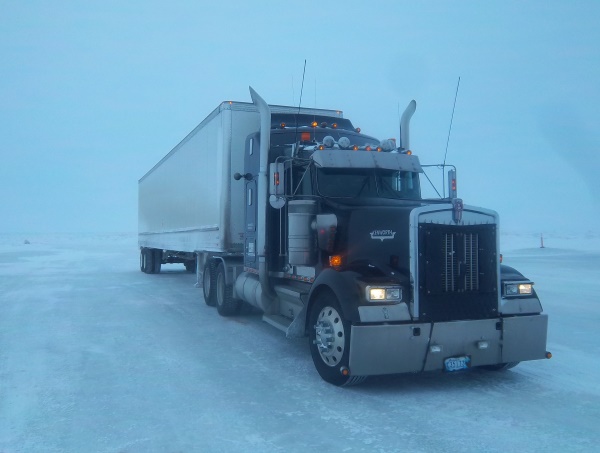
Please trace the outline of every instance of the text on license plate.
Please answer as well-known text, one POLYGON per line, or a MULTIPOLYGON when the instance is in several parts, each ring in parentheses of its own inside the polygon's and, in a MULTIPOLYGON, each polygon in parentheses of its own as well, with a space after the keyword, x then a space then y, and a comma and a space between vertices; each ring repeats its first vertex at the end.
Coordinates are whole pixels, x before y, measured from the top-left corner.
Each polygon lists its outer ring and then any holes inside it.
POLYGON ((463 356, 461 357, 456 357, 445 359, 444 363, 446 371, 457 371, 469 368, 470 366, 470 360, 471 360, 469 356, 463 356))

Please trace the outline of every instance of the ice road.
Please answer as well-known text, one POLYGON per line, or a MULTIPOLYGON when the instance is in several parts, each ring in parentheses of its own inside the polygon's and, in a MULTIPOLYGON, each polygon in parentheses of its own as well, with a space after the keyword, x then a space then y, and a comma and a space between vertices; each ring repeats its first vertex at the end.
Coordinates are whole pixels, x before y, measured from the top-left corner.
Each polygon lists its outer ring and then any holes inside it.
POLYGON ((31 237, 0 235, 0 452, 303 452, 307 451, 368 452, 592 452, 600 446, 600 252, 572 250, 566 240, 559 246, 504 250, 505 263, 517 268, 534 281, 549 322, 548 348, 554 359, 524 363, 504 373, 475 370, 459 374, 436 373, 375 377, 354 388, 337 388, 322 381, 313 367, 306 340, 289 340, 249 309, 234 318, 222 318, 202 301, 202 291, 194 286, 196 276, 185 272, 183 265, 166 265, 160 275, 140 273, 135 235, 60 235, 31 237))

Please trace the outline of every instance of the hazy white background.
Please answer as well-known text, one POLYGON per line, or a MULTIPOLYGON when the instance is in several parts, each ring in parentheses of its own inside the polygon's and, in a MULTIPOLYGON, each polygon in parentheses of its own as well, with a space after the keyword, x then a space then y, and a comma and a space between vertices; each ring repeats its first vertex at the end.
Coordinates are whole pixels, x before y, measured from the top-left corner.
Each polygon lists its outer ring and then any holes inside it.
POLYGON ((247 85, 251 85, 271 104, 298 104, 304 60, 308 60, 302 106, 339 109, 366 133, 382 138, 398 136, 398 114, 413 97, 419 103, 412 122, 411 145, 424 163, 439 163, 443 158, 457 80, 462 77, 447 160, 459 168, 459 195, 469 204, 484 206, 500 211, 503 229, 536 233, 574 232, 597 236, 600 213, 600 139, 596 128, 600 122, 600 26, 600 1, 460 1, 346 1, 262 2, 134 1, 0 1, 0 232, 86 232, 135 231, 137 227, 137 180, 223 100, 250 101, 247 85))

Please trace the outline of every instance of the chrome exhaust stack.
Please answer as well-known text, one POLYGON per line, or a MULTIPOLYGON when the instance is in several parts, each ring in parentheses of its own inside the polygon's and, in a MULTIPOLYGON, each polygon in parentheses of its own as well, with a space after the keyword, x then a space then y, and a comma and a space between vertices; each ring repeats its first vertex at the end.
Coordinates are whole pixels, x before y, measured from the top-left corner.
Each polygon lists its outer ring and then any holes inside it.
MULTIPOLYGON (((257 255, 259 262, 259 279, 262 289, 262 293, 261 300, 265 297, 272 300, 276 297, 269 285, 268 278, 268 266, 266 254, 266 245, 267 241, 266 232, 266 224, 268 192, 268 156, 270 145, 271 113, 268 105, 252 87, 249 87, 252 100, 259 112, 260 116, 260 139, 259 162, 259 172, 257 182, 257 201, 258 205, 257 232, 257 255)), ((267 301, 262 300, 260 306, 267 312, 264 307, 269 307, 267 301)))
POLYGON ((409 132, 409 124, 412 117, 416 109, 416 101, 412 100, 408 105, 402 115, 400 122, 400 142, 398 150, 401 152, 405 152, 410 150, 410 146, 409 141, 410 141, 409 132))

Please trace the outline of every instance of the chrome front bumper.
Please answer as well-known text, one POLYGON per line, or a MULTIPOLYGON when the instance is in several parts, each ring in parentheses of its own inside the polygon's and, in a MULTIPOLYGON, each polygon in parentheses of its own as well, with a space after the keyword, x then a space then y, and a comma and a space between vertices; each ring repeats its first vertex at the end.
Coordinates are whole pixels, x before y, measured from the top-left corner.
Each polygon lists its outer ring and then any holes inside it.
POLYGON ((546 358, 546 345, 548 317, 544 314, 477 320, 434 323, 353 325, 351 333, 349 369, 352 375, 376 375, 427 371, 444 369, 444 359, 453 357, 470 356, 472 366, 489 365, 546 358))

